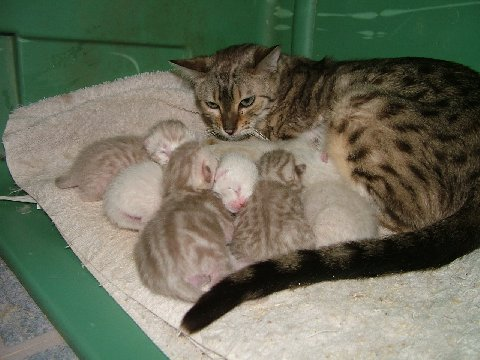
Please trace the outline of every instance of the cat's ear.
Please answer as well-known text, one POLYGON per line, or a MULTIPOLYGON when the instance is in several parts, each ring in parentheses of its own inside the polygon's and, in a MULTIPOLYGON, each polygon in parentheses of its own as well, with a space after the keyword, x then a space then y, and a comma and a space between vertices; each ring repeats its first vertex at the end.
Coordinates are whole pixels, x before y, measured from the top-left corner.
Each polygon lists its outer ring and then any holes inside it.
POLYGON ((280 46, 274 46, 267 51, 263 58, 259 59, 255 68, 255 73, 268 72, 276 72, 278 67, 278 61, 281 54, 281 50, 280 46))
POLYGON ((194 82, 205 75, 208 71, 207 64, 208 66, 208 57, 195 57, 197 58, 188 59, 170 60, 169 62, 174 66, 174 70, 179 73, 182 77, 194 82))

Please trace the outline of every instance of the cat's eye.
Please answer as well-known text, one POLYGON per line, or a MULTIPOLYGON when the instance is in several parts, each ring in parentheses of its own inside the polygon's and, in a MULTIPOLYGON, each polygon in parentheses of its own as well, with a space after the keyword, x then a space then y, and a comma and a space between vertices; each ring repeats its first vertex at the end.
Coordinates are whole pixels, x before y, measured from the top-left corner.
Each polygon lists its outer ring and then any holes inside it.
POLYGON ((251 106, 254 102, 255 100, 255 96, 251 96, 249 97, 244 99, 240 101, 240 106, 244 108, 251 106))
POLYGON ((218 109, 219 107, 219 105, 214 102, 208 101, 205 102, 205 103, 209 108, 214 109, 218 109))

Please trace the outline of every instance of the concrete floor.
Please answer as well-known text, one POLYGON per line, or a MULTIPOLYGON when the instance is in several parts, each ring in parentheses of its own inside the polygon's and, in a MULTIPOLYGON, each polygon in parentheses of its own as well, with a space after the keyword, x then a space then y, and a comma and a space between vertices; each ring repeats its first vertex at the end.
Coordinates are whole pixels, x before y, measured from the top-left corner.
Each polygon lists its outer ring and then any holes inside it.
POLYGON ((0 359, 5 360, 21 360, 25 359, 34 360, 70 360, 77 359, 75 354, 48 320, 2 259, 0 257, 0 359))

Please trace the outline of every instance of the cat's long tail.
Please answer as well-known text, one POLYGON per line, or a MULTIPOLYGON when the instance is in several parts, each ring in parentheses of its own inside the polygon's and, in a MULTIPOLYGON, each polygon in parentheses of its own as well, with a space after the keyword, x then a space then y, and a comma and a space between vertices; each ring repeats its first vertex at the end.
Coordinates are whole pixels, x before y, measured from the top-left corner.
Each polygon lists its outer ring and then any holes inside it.
POLYGON ((202 296, 183 318, 181 327, 188 333, 197 332, 245 301, 264 297, 278 291, 325 281, 332 281, 341 279, 364 278, 396 273, 437 268, 446 264, 480 247, 480 194, 469 198, 460 210, 446 219, 415 232, 397 234, 380 239, 372 239, 338 244, 316 250, 301 250, 279 258, 257 263, 243 269, 227 277, 202 296))

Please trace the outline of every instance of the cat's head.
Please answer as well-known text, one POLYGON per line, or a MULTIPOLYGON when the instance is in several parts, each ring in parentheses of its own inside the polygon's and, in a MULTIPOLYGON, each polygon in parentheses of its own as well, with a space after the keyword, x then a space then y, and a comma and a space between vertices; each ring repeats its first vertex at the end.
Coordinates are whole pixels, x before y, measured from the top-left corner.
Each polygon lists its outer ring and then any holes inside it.
POLYGON ((173 151, 164 173, 164 191, 168 193, 175 190, 180 190, 184 189, 198 191, 212 189, 216 171, 218 165, 218 161, 212 153, 203 147, 196 141, 191 141, 183 144, 173 151))
POLYGON ((229 140, 239 140, 248 136, 256 135, 255 127, 266 117, 275 100, 279 79, 278 64, 281 53, 279 46, 269 48, 251 44, 228 47, 211 56, 204 56, 181 60, 171 60, 178 72, 193 83, 197 100, 205 121, 210 130, 217 136, 229 140))
POLYGON ((165 120, 167 121, 162 121, 155 125, 149 132, 144 141, 144 147, 152 160, 164 166, 169 160, 173 151, 182 144, 189 141, 194 140, 194 135, 184 124, 184 123, 178 120, 165 120))
POLYGON ((229 153, 222 157, 215 176, 215 180, 213 190, 221 199, 225 207, 232 213, 238 213, 245 205, 247 200, 252 194, 258 178, 258 171, 254 162, 247 158, 237 153, 229 153))
POLYGON ((306 169, 306 164, 297 164, 294 155, 290 152, 281 149, 267 152, 259 159, 258 164, 259 175, 261 179, 275 181, 279 182, 285 185, 290 186, 294 189, 298 190, 302 188, 302 176, 306 169))

